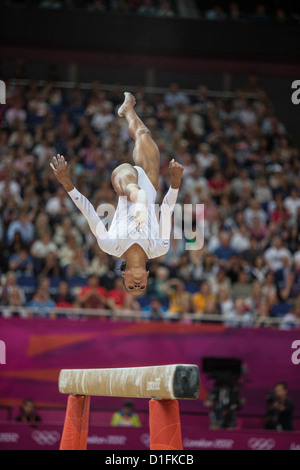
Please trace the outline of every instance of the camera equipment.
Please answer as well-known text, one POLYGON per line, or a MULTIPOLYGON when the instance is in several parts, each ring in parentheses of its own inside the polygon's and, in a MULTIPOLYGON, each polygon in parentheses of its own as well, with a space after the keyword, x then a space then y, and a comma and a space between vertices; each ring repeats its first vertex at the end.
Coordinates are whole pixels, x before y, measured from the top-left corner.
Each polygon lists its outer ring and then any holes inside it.
POLYGON ((202 368, 203 372, 208 374, 209 378, 214 379, 214 386, 210 391, 208 399, 212 404, 211 409, 211 423, 214 427, 221 428, 236 427, 235 411, 241 407, 241 402, 239 396, 239 385, 238 380, 243 372, 241 359, 235 358, 213 357, 206 357, 202 359, 202 368))

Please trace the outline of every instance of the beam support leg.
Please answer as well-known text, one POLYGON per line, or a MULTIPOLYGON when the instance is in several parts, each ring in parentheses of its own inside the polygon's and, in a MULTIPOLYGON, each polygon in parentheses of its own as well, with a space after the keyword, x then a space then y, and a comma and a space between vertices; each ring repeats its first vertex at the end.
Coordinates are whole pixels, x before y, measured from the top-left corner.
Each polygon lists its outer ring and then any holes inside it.
POLYGON ((90 400, 90 396, 79 396, 69 395, 67 405, 64 427, 61 440, 60 450, 87 450, 87 442, 89 422, 90 400))
POLYGON ((150 436, 150 450, 183 450, 182 441, 180 416, 179 409, 179 405, 177 400, 157 400, 153 399, 149 401, 149 414, 150 436))

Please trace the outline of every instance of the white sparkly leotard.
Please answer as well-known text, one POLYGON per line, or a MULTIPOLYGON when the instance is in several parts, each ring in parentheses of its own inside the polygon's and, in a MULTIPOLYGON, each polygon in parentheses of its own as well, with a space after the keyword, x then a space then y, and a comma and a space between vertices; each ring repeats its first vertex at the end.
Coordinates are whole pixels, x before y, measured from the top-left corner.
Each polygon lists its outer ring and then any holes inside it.
POLYGON ((172 215, 176 202, 178 194, 178 189, 174 189, 170 187, 160 207, 155 204, 156 196, 156 191, 143 169, 141 167, 135 166, 138 173, 138 184, 140 188, 146 191, 148 203, 148 212, 147 223, 145 229, 141 230, 137 228, 134 218, 134 203, 129 202, 126 197, 119 197, 118 204, 109 230, 107 230, 92 204, 75 188, 68 193, 75 204, 80 210, 87 220, 90 228, 97 240, 99 247, 105 252, 111 255, 121 258, 124 253, 134 244, 140 245, 147 255, 148 259, 153 259, 165 254, 169 250, 172 219, 172 215), (158 212, 160 213, 159 222, 158 221, 158 212))

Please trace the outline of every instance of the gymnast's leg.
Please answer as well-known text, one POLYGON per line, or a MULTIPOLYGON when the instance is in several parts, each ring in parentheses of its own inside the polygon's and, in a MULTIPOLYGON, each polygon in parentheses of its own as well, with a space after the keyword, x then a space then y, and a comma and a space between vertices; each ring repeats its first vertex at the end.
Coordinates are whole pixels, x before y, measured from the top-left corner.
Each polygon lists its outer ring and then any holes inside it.
POLYGON ((136 102, 134 96, 130 93, 126 92, 124 102, 118 112, 119 116, 125 117, 129 127, 129 132, 131 137, 135 142, 133 157, 135 164, 143 169, 156 190, 158 189, 160 164, 160 156, 158 148, 152 138, 149 130, 137 115, 134 108, 136 102))
POLYGON ((138 183, 138 173, 136 169, 129 163, 125 163, 120 165, 113 171, 111 179, 113 187, 119 196, 126 196, 129 201, 135 203, 134 212, 134 217, 137 227, 143 230, 146 226, 147 220, 147 196, 145 191, 141 189, 138 183))

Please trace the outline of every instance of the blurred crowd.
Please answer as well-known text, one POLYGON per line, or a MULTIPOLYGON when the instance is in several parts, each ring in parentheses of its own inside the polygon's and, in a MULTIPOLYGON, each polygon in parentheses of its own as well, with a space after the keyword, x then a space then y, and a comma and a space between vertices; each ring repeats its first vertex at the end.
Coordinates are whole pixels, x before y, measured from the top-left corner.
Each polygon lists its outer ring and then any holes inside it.
POLYGON ((177 0, 92 0, 88 1, 78 0, 36 0, 32 1, 10 0, 5 0, 2 3, 10 5, 34 5, 41 8, 57 10, 83 10, 93 12, 107 13, 134 14, 150 16, 167 17, 196 18, 205 20, 224 21, 251 21, 265 23, 272 21, 280 23, 288 21, 299 21, 300 15, 299 5, 295 1, 267 3, 250 1, 246 2, 229 1, 177 0))
POLYGON ((103 203, 117 204, 117 198, 110 181, 112 170, 120 163, 131 161, 133 145, 125 120, 118 117, 116 112, 124 97, 122 85, 114 85, 108 93, 96 80, 86 92, 77 86, 72 89, 61 89, 54 80, 49 80, 41 87, 33 79, 26 86, 7 81, 7 104, 0 109, 0 310, 2 315, 28 315, 25 306, 40 314, 55 316, 54 307, 103 309, 109 312, 123 309, 141 313, 141 317, 154 321, 167 320, 196 321, 199 315, 219 314, 226 324, 263 327, 272 326, 272 318, 280 318, 280 328, 295 328, 300 316, 300 250, 299 227, 300 197, 300 164, 299 151, 255 75, 250 75, 243 88, 236 91, 233 99, 212 98, 207 87, 201 84, 192 97, 186 94, 177 83, 172 83, 164 95, 148 95, 140 84, 132 90, 137 100, 136 111, 151 131, 161 153, 161 175, 157 202, 161 201, 169 185, 168 164, 173 157, 185 167, 178 203, 185 205, 183 227, 188 220, 192 222, 193 232, 180 239, 172 236, 170 250, 166 255, 147 264, 150 272, 146 297, 136 299, 125 292, 120 275, 120 260, 101 252, 84 218, 55 178, 49 166, 51 157, 58 153, 63 154, 69 163, 74 184, 96 207, 103 203), (199 203, 204 204, 204 218, 196 209, 199 203), (197 244, 203 232, 204 244, 197 244))

